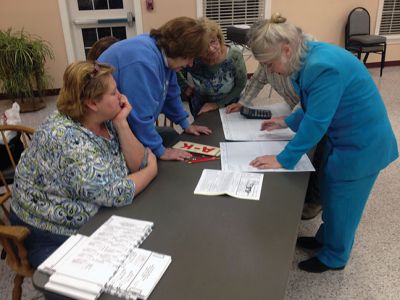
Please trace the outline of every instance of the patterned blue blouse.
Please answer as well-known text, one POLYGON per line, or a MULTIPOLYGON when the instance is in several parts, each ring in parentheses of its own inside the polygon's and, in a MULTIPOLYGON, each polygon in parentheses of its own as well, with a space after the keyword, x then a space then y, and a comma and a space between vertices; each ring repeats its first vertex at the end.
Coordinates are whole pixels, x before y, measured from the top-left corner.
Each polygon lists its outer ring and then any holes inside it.
POLYGON ((31 144, 23 154, 17 167, 15 177, 11 205, 12 209, 21 220, 35 227, 58 234, 67 235, 73 234, 94 215, 95 215, 101 206, 122 206, 132 203, 135 191, 135 185, 133 181, 127 178, 129 171, 122 153, 117 134, 111 122, 105 123, 111 136, 110 140, 98 136, 78 123, 59 113, 55 112, 38 128, 33 137, 31 144))

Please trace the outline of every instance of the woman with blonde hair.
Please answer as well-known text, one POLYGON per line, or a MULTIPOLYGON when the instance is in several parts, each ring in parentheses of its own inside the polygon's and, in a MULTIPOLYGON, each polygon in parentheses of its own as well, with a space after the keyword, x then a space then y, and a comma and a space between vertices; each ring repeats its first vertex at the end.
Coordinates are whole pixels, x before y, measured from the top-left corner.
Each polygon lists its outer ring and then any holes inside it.
POLYGON ((398 157, 397 143, 383 102, 378 90, 367 69, 354 55, 342 48, 330 44, 308 40, 299 28, 291 24, 279 14, 274 14, 271 19, 257 23, 250 30, 250 46, 255 58, 271 72, 289 76, 300 99, 301 107, 288 116, 278 117, 263 121, 261 131, 289 127, 296 132, 295 136, 278 155, 267 155, 255 158, 250 164, 260 169, 283 168, 292 169, 302 156, 321 140, 322 158, 320 169, 320 191, 323 210, 322 223, 315 237, 299 237, 296 243, 299 247, 318 251, 316 255, 300 263, 299 268, 308 272, 320 273, 329 270, 342 270, 349 260, 356 231, 361 218, 365 204, 379 172, 398 157))
POLYGON ((16 169, 11 207, 10 220, 12 224, 26 226, 32 231, 26 242, 29 260, 32 266, 36 267, 63 243, 70 235, 74 234, 103 206, 121 206, 131 204, 135 195, 141 192, 157 174, 157 161, 151 150, 145 149, 132 133, 127 122, 127 117, 132 108, 125 96, 119 93, 112 75, 113 70, 110 66, 89 61, 74 63, 68 66, 63 77, 64 82, 57 101, 58 110, 48 117, 35 132, 30 147, 24 152, 16 169))
POLYGON ((247 81, 247 72, 242 52, 238 47, 225 45, 224 35, 221 28, 216 22, 204 17, 199 19, 200 24, 205 28, 208 44, 207 52, 203 55, 195 59, 192 66, 187 67, 178 74, 179 82, 183 96, 188 98, 192 115, 195 117, 205 112, 212 111, 238 101, 247 81))

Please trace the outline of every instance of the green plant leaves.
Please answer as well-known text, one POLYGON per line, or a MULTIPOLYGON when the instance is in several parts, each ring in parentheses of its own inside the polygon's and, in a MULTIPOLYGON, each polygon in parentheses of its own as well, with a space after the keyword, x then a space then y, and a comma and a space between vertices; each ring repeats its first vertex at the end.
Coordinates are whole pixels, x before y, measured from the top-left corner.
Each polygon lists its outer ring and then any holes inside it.
POLYGON ((45 63, 47 58, 54 59, 54 54, 50 44, 39 37, 31 35, 23 31, 12 32, 11 27, 5 31, 0 30, 0 88, 9 96, 13 99, 33 98, 35 89, 41 97, 50 84, 51 79, 47 74, 45 70, 45 63))

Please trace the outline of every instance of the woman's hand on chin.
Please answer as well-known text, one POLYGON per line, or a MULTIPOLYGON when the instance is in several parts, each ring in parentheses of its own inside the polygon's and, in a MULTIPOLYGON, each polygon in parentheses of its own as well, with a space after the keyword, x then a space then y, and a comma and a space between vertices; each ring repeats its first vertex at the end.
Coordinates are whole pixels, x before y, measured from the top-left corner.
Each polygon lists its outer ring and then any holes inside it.
POLYGON ((119 102, 120 107, 120 111, 117 114, 112 120, 114 126, 118 126, 120 123, 124 123, 127 122, 127 118, 132 109, 132 107, 128 100, 126 96, 121 94, 120 103, 119 102))

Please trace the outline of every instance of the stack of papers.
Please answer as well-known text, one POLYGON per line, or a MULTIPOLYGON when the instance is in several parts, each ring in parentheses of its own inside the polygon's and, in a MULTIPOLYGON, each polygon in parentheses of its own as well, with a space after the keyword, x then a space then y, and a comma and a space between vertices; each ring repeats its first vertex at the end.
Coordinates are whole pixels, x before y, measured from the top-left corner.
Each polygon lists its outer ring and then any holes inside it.
MULTIPOLYGON (((288 141, 292 139, 295 133, 289 128, 273 130, 273 131, 260 131, 262 120, 258 119, 247 119, 238 112, 230 113, 229 114, 225 113, 225 109, 221 109, 219 110, 225 138, 225 139, 231 141, 288 141)), ((271 113, 273 110, 271 107, 271 113)))
MULTIPOLYGON (((129 287, 135 290, 138 297, 145 299, 149 295, 171 261, 171 256, 157 254, 150 251, 137 248, 152 231, 153 222, 138 220, 116 216, 112 216, 89 237, 78 235, 72 236, 47 259, 40 265, 38 269, 50 275, 49 281, 45 284, 45 288, 60 294, 77 299, 92 300, 97 299, 107 286, 112 287, 109 283, 115 275, 119 274, 119 281, 124 280, 129 281, 129 287), (132 265, 131 261, 133 256, 138 255, 138 253, 145 254, 145 259, 139 260, 136 269, 137 273, 123 272, 125 264, 132 265), (156 259, 162 257, 161 261, 156 259)), ((119 290, 121 294, 128 291, 119 290)))
MULTIPOLYGON (((250 162, 258 157, 268 155, 278 155, 293 137, 296 134, 288 128, 269 131, 260 131, 262 120, 258 119, 247 119, 238 112, 226 114, 224 109, 219 110, 223 129, 226 140, 237 141, 235 142, 220 143, 221 170, 203 170, 201 177, 195 189, 194 194, 209 195, 220 195, 225 194, 237 198, 259 200, 262 187, 263 177, 252 173, 277 172, 307 172, 315 170, 307 155, 303 155, 292 171, 284 168, 276 169, 259 169, 251 166, 250 162)), ((288 115, 291 111, 289 105, 278 103, 266 107, 271 111, 273 116, 288 115)), ((181 147, 186 145, 182 143, 181 147)))

